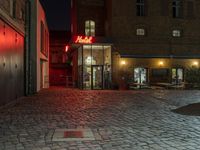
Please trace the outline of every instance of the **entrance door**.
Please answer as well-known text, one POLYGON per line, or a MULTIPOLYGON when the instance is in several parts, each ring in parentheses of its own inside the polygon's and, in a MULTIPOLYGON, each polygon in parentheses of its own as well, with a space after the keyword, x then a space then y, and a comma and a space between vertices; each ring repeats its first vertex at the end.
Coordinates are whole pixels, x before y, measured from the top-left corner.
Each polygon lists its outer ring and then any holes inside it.
POLYGON ((93 65, 92 68, 92 89, 98 89, 96 90, 100 89, 103 89, 103 66, 101 65, 93 65))
MULTIPOLYGON (((147 82, 147 69, 145 68, 135 68, 134 71, 134 82, 138 84, 138 85, 142 84, 146 84, 147 82)), ((140 87, 139 85, 138 87, 140 87)))
POLYGON ((180 83, 184 81, 184 69, 182 68, 172 68, 172 83, 175 84, 182 84, 180 83))

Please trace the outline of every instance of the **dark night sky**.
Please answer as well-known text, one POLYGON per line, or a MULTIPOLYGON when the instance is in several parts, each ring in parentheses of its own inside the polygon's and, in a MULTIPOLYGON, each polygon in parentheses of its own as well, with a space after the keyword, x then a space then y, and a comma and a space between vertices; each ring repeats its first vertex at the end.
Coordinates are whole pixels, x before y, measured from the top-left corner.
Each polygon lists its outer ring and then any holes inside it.
POLYGON ((50 30, 70 30, 70 0, 40 0, 45 10, 48 24, 50 30))

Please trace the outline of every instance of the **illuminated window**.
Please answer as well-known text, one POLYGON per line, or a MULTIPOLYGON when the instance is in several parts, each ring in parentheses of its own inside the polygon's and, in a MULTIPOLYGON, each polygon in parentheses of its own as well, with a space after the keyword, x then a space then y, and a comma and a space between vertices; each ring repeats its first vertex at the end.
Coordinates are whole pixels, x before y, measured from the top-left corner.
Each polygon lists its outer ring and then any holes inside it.
POLYGON ((144 1, 146 0, 136 0, 136 15, 139 16, 145 16, 145 5, 144 1))
POLYGON ((139 29, 136 29, 136 35, 143 36, 145 35, 145 29, 141 28, 137 28, 139 29))
POLYGON ((177 18, 181 17, 182 5, 182 4, 181 0, 173 0, 172 4, 173 18, 177 18))
POLYGON ((181 31, 179 30, 173 30, 172 32, 172 36, 175 37, 181 37, 181 31))
POLYGON ((88 36, 95 36, 95 22, 91 20, 87 20, 86 22, 85 20, 85 35, 88 36))

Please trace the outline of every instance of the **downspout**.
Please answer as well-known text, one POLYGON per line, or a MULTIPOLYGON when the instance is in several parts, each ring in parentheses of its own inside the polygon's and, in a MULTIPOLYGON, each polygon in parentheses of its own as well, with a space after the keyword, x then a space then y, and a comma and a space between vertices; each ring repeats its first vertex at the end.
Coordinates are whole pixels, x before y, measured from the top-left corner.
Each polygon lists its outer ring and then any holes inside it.
POLYGON ((31 77, 32 79, 31 72, 31 66, 30 59, 31 61, 30 54, 30 49, 31 51, 30 44, 30 27, 31 25, 30 20, 31 10, 30 5, 30 1, 28 0, 26 0, 25 7, 25 15, 26 13, 25 20, 25 95, 27 96, 31 94, 31 86, 32 86, 30 81, 32 80, 31 77))

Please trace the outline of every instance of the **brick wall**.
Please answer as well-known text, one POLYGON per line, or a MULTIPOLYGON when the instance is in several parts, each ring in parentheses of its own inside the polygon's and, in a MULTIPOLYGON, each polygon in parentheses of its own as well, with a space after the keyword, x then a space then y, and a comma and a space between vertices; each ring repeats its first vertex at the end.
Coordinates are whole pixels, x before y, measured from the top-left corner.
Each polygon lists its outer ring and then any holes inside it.
POLYGON ((104 36, 105 34, 105 25, 106 13, 106 9, 105 0, 84 0, 86 1, 81 0, 77 0, 75 4, 77 9, 76 10, 77 14, 76 18, 77 16, 76 22, 77 20, 77 34, 81 34, 81 35, 85 34, 85 21, 87 20, 91 20, 95 21, 95 25, 96 31, 95 29, 96 34, 94 35, 99 36, 104 36))
POLYGON ((200 12, 200 2, 196 0, 193 0, 194 11, 193 16, 189 15, 190 11, 188 13, 188 1, 183 0, 183 14, 181 18, 172 18, 172 3, 167 1, 164 5, 162 0, 147 0, 147 9, 146 16, 136 16, 136 0, 126 0, 126 3, 119 0, 112 0, 112 22, 111 20, 112 28, 112 36, 115 41, 114 42, 117 49, 121 54, 146 55, 176 55, 193 56, 200 55, 200 47, 199 43, 200 39, 200 32, 199 28, 200 20, 200 16, 198 15, 200 12), (172 29, 180 29, 182 32, 182 36, 178 38, 172 37, 172 29), (146 31, 146 36, 136 36, 136 29, 143 27, 146 31))

